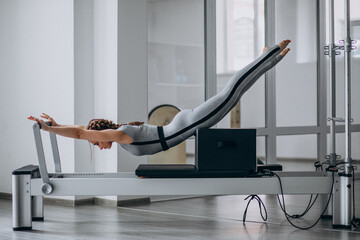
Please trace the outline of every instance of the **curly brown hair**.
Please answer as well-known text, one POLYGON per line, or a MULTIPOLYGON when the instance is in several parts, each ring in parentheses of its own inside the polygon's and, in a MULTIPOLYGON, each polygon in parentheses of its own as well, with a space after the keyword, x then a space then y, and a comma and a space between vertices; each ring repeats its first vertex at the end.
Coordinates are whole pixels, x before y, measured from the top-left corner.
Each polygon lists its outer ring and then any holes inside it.
POLYGON ((117 129, 123 124, 118 124, 114 123, 110 120, 102 119, 92 119, 87 126, 87 129, 90 130, 98 130, 113 129, 117 129))

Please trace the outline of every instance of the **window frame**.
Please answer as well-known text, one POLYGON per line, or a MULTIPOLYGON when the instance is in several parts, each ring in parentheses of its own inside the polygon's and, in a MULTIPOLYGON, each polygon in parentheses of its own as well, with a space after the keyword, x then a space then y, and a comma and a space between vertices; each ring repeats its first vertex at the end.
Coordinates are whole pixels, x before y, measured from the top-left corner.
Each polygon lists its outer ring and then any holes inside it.
MULTIPOLYGON (((268 71, 265 75, 265 128, 257 128, 257 136, 265 136, 265 157, 267 163, 277 163, 277 136, 305 135, 312 134, 317 134, 317 160, 325 160, 325 156, 328 154, 327 147, 327 136, 330 131, 327 120, 327 107, 328 103, 327 94, 327 75, 326 56, 323 50, 323 45, 326 41, 326 2, 317 0, 316 18, 317 38, 316 44, 317 50, 317 98, 316 102, 317 106, 317 126, 303 126, 281 127, 276 127, 276 73, 274 69, 268 71)), ((206 99, 216 94, 216 60, 208 58, 216 56, 216 17, 215 0, 204 0, 206 13, 205 16, 205 63, 205 83, 206 99)), ((275 44, 275 0, 267 0, 264 2, 265 20, 265 44, 268 46, 275 44)), ((343 124, 336 126, 336 133, 342 133, 346 131, 343 124)), ((360 132, 360 124, 356 124, 352 125, 352 132, 360 132)), ((225 56, 227 51, 225 45, 225 56)))

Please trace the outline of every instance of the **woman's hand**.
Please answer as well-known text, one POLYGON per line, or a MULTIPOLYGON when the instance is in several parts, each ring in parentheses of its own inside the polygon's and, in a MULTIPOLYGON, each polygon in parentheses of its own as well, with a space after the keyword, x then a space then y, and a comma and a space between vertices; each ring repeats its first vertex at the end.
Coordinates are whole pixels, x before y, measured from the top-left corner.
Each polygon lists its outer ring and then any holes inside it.
POLYGON ((38 122, 41 126, 42 130, 47 131, 49 131, 50 127, 47 125, 46 125, 44 121, 35 117, 31 116, 29 116, 28 119, 34 121, 38 122))
POLYGON ((41 114, 43 115, 39 116, 45 119, 49 120, 49 121, 51 124, 51 126, 59 126, 59 124, 57 124, 55 120, 51 117, 48 115, 44 113, 41 114))

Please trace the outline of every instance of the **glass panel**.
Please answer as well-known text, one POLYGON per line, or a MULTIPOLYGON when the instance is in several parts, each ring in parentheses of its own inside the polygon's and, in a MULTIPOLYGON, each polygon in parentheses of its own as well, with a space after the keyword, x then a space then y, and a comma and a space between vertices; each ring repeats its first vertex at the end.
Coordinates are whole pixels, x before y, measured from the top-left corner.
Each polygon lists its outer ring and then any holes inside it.
POLYGON ((360 160, 360 133, 356 132, 357 133, 352 133, 352 159, 355 160, 360 160))
MULTIPOLYGON (((359 132, 356 132, 352 133, 352 156, 351 156, 353 160, 360 160, 360 134, 359 132)), ((337 133, 336 136, 336 154, 341 156, 341 160, 345 158, 345 134, 343 133, 337 133)), ((330 148, 329 144, 330 138, 330 134, 328 134, 328 149, 330 148)))
MULTIPOLYGON (((343 133, 337 133, 336 136, 336 147, 335 151, 337 155, 341 156, 341 159, 344 159, 345 155, 345 134, 343 133)), ((328 149, 330 149, 330 134, 328 134, 328 149)))
MULTIPOLYGON (((256 58, 261 53, 264 46, 264 0, 218 0, 216 4, 217 38, 217 84, 218 92, 222 90, 234 72, 238 71, 256 58)), ((249 91, 245 93, 241 100, 240 112, 240 116, 241 127, 265 127, 265 103, 264 78, 261 78, 249 91)), ((230 113, 217 125, 223 127, 230 127, 230 113)))
POLYGON ((264 83, 265 78, 261 77, 243 96, 241 100, 241 127, 246 128, 252 128, 265 127, 265 81, 264 83))
MULTIPOLYGON (((352 71, 352 116, 354 119, 354 124, 360 124, 360 106, 357 104, 360 100, 360 92, 355 90, 360 88, 360 82, 356 79, 359 79, 360 75, 360 68, 356 67, 360 65, 360 12, 353 9, 360 9, 360 1, 352 1, 351 4, 350 15, 351 19, 351 38, 357 42, 353 44, 356 48, 352 53, 351 71, 352 71)), ((344 71, 344 51, 340 50, 338 51, 339 55, 336 59, 336 113, 338 117, 344 117, 344 71)), ((334 1, 334 18, 335 28, 334 26, 335 44, 338 45, 342 45, 339 41, 344 39, 344 1, 334 1)), ((328 23, 326 28, 327 34, 327 42, 329 42, 329 28, 328 23)), ((330 17, 328 10, 328 1, 327 4, 327 10, 326 12, 328 21, 330 17)), ((340 125, 344 123, 338 123, 340 125)))
MULTIPOLYGON (((352 53, 351 72, 352 86, 351 99, 352 105, 351 109, 352 117, 354 120, 354 124, 360 124, 360 105, 358 104, 360 101, 360 80, 359 82, 360 76, 360 68, 357 66, 360 66, 360 12, 358 11, 351 11, 355 13, 351 14, 352 19, 359 19, 357 20, 352 20, 352 26, 351 30, 352 35, 351 38, 357 42, 354 44, 356 48, 352 53)), ((358 9, 360 9, 360 1, 352 1, 357 3, 352 5, 357 5, 358 9)))
POLYGON ((256 140, 256 145, 257 143, 256 148, 257 158, 261 159, 261 160, 265 161, 265 152, 266 154, 265 148, 266 150, 265 143, 265 137, 261 136, 262 137, 257 137, 256 140))
POLYGON ((196 107, 204 101, 204 2, 201 0, 185 0, 179 1, 175 0, 153 1, 148 2, 148 82, 148 106, 149 112, 154 108, 163 104, 171 104, 181 109, 196 107))
POLYGON ((275 14, 276 43, 284 39, 291 39, 292 43, 290 45, 291 51, 281 63, 276 66, 276 92, 277 126, 308 126, 317 124, 317 81, 316 36, 317 32, 316 25, 316 1, 310 0, 295 0, 291 1, 285 0, 277 0, 275 3, 275 14))
POLYGON ((285 171, 311 171, 315 170, 314 165, 313 165, 317 158, 317 135, 316 134, 312 135, 306 135, 284 136, 277 136, 277 157, 278 163, 282 164, 285 171))

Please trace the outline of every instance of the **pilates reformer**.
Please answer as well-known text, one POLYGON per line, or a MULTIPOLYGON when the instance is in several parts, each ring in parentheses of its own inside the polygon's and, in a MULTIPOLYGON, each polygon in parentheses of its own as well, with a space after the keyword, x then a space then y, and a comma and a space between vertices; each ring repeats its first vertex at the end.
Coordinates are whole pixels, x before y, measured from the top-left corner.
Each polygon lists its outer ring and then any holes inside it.
MULTIPOLYGON (((12 187, 13 197, 13 230, 32 230, 32 221, 40 221, 44 220, 43 196, 105 196, 124 195, 129 196, 182 195, 186 196, 227 195, 268 194, 281 194, 278 179, 270 174, 262 174, 257 177, 197 178, 138 178, 134 172, 112 173, 62 173, 59 152, 55 133, 50 133, 51 146, 55 165, 55 173, 48 173, 46 165, 39 123, 34 123, 33 128, 37 152, 38 156, 39 166, 29 165, 13 171, 13 183, 12 187)), ((280 176, 283 184, 283 194, 330 194, 332 183, 332 175, 327 172, 276 172, 280 176)))

